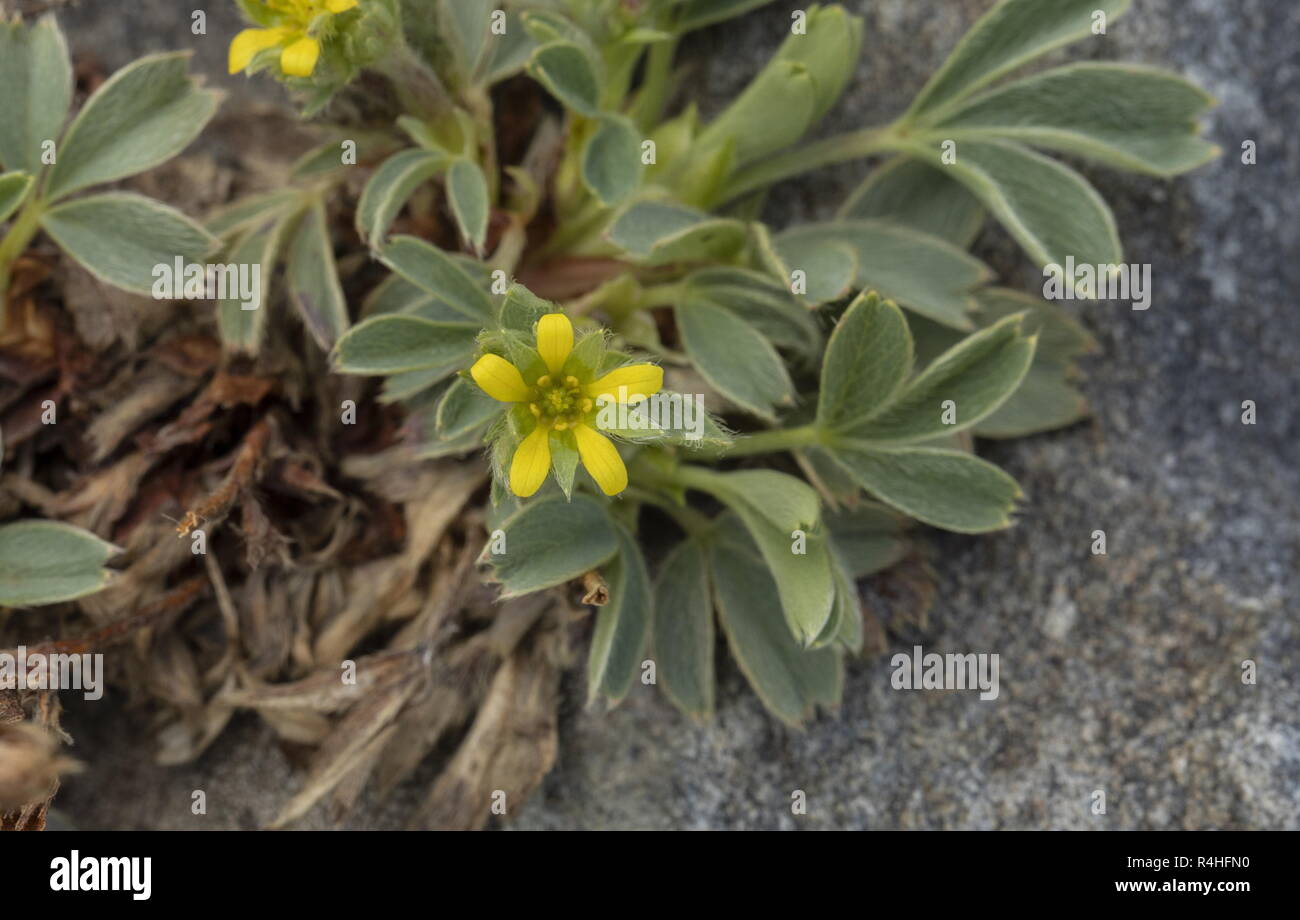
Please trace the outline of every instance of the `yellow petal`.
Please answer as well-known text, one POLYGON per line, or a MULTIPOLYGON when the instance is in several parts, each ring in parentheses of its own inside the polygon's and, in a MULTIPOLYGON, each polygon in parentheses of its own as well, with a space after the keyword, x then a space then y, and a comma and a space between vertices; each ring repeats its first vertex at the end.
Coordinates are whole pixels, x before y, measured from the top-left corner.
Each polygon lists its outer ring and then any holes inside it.
POLYGON ((524 402, 529 398, 530 392, 517 368, 502 357, 494 354, 484 354, 472 367, 470 371, 472 377, 484 392, 492 398, 502 402, 524 402))
POLYGON ((284 31, 279 29, 263 29, 251 28, 240 31, 231 42, 228 55, 228 70, 232 75, 247 68, 256 54, 262 50, 279 44, 285 37, 284 31))
POLYGON ((551 374, 559 374, 572 349, 574 341, 573 327, 567 316, 562 313, 552 313, 541 316, 537 326, 537 349, 551 374))
POLYGON ((661 389, 663 384, 663 372, 661 367, 648 364, 637 364, 618 368, 606 374, 585 388, 586 395, 594 398, 605 397, 631 404, 653 395, 661 389), (621 394, 620 387, 626 388, 621 394))
POLYGON ((280 63, 281 69, 286 75, 302 77, 310 76, 314 70, 320 53, 320 43, 314 38, 305 36, 289 44, 281 54, 280 63))
POLYGON ((549 443, 549 430, 539 424, 519 445, 513 457, 510 472, 510 487, 512 492, 521 497, 529 497, 537 491, 545 480, 550 468, 551 459, 549 443))
POLYGON ((614 444, 607 438, 586 424, 579 424, 573 429, 581 461, 599 486, 606 495, 614 495, 620 493, 627 487, 628 481, 627 470, 614 444))
POLYGON ((329 12, 337 14, 353 8, 358 5, 358 0, 327 0, 326 7, 329 12))

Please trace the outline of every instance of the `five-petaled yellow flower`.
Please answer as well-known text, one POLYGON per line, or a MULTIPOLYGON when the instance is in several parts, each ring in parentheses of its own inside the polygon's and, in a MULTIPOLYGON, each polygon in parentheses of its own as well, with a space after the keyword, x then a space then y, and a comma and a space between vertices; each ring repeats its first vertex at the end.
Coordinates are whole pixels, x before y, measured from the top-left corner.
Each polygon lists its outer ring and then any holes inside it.
POLYGON ((624 490, 628 482, 627 470, 614 444, 598 431, 594 423, 598 403, 634 402, 654 395, 663 387, 663 368, 649 364, 634 364, 618 368, 590 381, 591 371, 570 360, 574 342, 574 328, 565 314, 553 313, 542 316, 537 325, 537 349, 546 370, 529 382, 518 367, 497 354, 485 354, 471 367, 471 376, 487 395, 501 402, 526 405, 536 424, 517 447, 509 471, 510 490, 520 497, 532 496, 544 482, 551 468, 552 437, 565 437, 571 431, 581 462, 604 493, 612 496, 624 490), (584 384, 575 373, 590 380, 584 384))
POLYGON ((288 76, 306 77, 312 75, 320 54, 320 41, 309 33, 314 22, 323 14, 335 15, 358 6, 359 0, 261 0, 277 23, 273 28, 247 28, 236 35, 229 49, 228 68, 232 75, 247 68, 257 53, 268 48, 281 47, 280 69, 288 76))

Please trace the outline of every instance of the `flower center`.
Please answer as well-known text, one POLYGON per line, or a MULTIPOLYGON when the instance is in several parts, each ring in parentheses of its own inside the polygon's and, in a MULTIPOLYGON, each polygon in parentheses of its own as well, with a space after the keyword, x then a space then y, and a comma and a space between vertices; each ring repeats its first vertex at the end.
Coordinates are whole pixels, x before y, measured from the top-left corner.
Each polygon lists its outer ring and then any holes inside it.
POLYGON ((568 376, 560 380, 545 374, 537 380, 533 388, 533 398, 529 403, 529 409, 544 427, 562 431, 576 426, 592 408, 593 401, 583 395, 579 382, 574 376, 568 376))

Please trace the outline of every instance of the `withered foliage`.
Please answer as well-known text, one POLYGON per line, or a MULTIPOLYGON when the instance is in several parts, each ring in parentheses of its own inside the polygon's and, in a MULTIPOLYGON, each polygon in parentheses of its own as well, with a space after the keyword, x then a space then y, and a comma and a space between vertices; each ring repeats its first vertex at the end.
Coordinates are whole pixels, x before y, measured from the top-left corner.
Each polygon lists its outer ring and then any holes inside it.
MULTIPOLYGON (((38 245, 19 266, 12 294, 26 321, 0 345, 0 418, 8 453, 0 488, 0 518, 37 514, 84 527, 124 548, 109 589, 73 604, 0 614, 0 649, 105 653, 106 678, 152 718, 158 762, 175 765, 199 757, 241 707, 258 712, 289 748, 311 750, 300 789, 288 790, 275 826, 288 825, 322 802, 342 822, 369 782, 388 793, 433 753, 445 764, 412 825, 472 829, 486 824, 495 789, 517 804, 535 788, 555 760, 558 684, 571 652, 582 586, 502 604, 480 578, 486 469, 482 457, 422 462, 403 444, 401 412, 377 403, 365 381, 328 374, 323 354, 287 318, 256 361, 222 356, 209 303, 151 301, 112 291, 38 245), (340 404, 349 398, 361 406, 355 426, 340 424, 340 404), (57 424, 42 422, 49 400, 55 405, 57 424)), ((5 827, 41 827, 59 775, 72 764, 58 753, 57 698, 51 693, 0 693, 0 807, 5 827)), ((272 187, 283 178, 285 122, 268 128, 264 122, 245 128, 238 162, 219 163, 210 156, 187 157, 137 182, 190 213, 205 213, 240 188, 272 187)), ((594 572, 584 590, 604 584, 594 572)))

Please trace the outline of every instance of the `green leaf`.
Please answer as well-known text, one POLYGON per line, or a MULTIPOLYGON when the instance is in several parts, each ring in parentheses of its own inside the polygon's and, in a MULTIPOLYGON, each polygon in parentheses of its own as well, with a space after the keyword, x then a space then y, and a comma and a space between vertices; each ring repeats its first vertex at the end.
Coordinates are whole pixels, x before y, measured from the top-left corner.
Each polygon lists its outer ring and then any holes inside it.
POLYGON ((617 533, 619 551, 605 568, 610 601, 597 612, 588 661, 588 703, 603 695, 612 706, 625 697, 639 671, 646 645, 652 612, 653 598, 649 576, 642 553, 634 539, 622 526, 614 525, 617 533))
POLYGON ((594 133, 588 141, 583 152, 582 177, 586 187, 606 205, 611 206, 621 203, 639 186, 644 169, 641 158, 641 135, 632 122, 623 116, 605 115, 601 119, 594 133))
POLYGON ((664 264, 676 261, 722 261, 739 250, 744 244, 746 237, 745 224, 735 220, 712 218, 701 212, 674 204, 640 200, 625 208, 605 232, 607 239, 636 258, 649 264, 664 264))
POLYGON ((69 128, 58 149, 57 161, 51 171, 46 192, 52 200, 86 187, 140 173, 173 157, 197 137, 215 112, 222 94, 202 88, 188 73, 189 52, 150 55, 121 68, 92 95, 69 128))
POLYGON ((947 59, 913 101, 906 117, 913 118, 934 111, 963 98, 994 79, 1051 50, 1091 35, 1096 11, 1104 13, 1108 25, 1128 8, 1130 0, 1002 0, 972 26, 947 59))
POLYGON ((862 647, 864 635, 861 604, 856 585, 839 555, 832 546, 832 565, 836 591, 834 612, 827 630, 815 645, 821 647, 834 643, 847 651, 859 653, 862 647), (832 626, 835 632, 829 631, 832 626))
POLYGON ((468 365, 473 353, 479 328, 471 324, 438 322, 404 314, 388 314, 370 318, 349 329, 339 340, 333 351, 333 362, 336 370, 345 373, 374 375, 435 368, 448 373, 468 365))
POLYGON ((896 157, 878 168, 858 187, 837 215, 840 220, 877 219, 903 225, 943 239, 962 249, 969 248, 983 225, 986 209, 966 188, 941 169, 918 160, 896 157))
POLYGON ((718 473, 692 468, 679 470, 683 483, 690 487, 708 491, 732 510, 742 522, 767 565, 776 584, 781 605, 791 634, 805 645, 811 644, 823 632, 833 611, 834 585, 828 547, 820 527, 820 513, 818 496, 810 486, 791 476, 773 470, 750 470, 727 473, 718 473), (796 553, 796 537, 800 535, 801 551, 796 553))
POLYGON ((972 426, 998 408, 1019 386, 1033 359, 1035 340, 1023 334, 1021 315, 1010 315, 992 326, 971 335, 936 359, 881 411, 853 427, 849 435, 858 440, 901 443, 919 441, 956 433, 972 426), (945 403, 951 401, 955 420, 951 425, 944 422, 945 403))
POLYGON ((799 297, 806 306, 813 308, 821 304, 836 300, 848 294, 856 283, 859 267, 856 249, 848 243, 823 240, 821 245, 802 245, 797 241, 788 244, 785 256, 777 248, 771 234, 765 224, 755 222, 752 226, 757 262, 793 292, 796 288, 796 282, 802 279, 804 291, 799 297), (785 257, 797 259, 800 264, 794 267, 786 263, 785 257))
POLYGON ((842 666, 839 653, 832 649, 806 650, 798 645, 784 621, 773 580, 762 560, 755 553, 743 530, 723 523, 722 536, 711 547, 709 556, 718 614, 730 649, 745 676, 766 707, 782 721, 796 726, 813 714, 817 705, 830 706, 838 704, 842 688, 842 666))
POLYGON ((772 0, 686 0, 682 5, 675 26, 680 33, 696 30, 715 23, 740 16, 749 11, 772 2, 772 0))
POLYGON ((447 157, 442 153, 419 149, 403 150, 388 158, 373 174, 364 187, 356 212, 356 227, 361 238, 373 246, 382 244, 392 222, 417 188, 447 167, 447 157))
MULTIPOLYGON (((446 391, 439 385, 448 383, 447 378, 455 369, 444 365, 397 373, 384 378, 382 394, 377 398, 380 403, 389 404, 414 400, 417 396, 423 399, 435 399, 446 391)), ((447 440, 459 440, 461 435, 454 439, 445 439, 436 434, 436 425, 422 426, 421 430, 427 429, 433 432, 427 440, 435 440, 440 443, 447 440)), ((436 410, 432 414, 436 417, 436 410)))
POLYGON ((829 340, 822 370, 817 416, 818 424, 827 429, 848 429, 869 419, 890 403, 911 374, 913 359, 913 344, 906 320, 896 305, 871 292, 858 297, 841 318, 829 340))
POLYGON ((698 371, 717 391, 742 408, 764 419, 775 419, 775 406, 793 401, 794 388, 784 364, 774 347, 755 329, 730 311, 702 299, 681 302, 675 310, 678 329, 685 349, 698 371))
POLYGON ((813 6, 808 9, 803 34, 793 33, 786 38, 776 55, 777 59, 798 64, 806 68, 811 78, 815 102, 810 123, 818 122, 839 98, 858 64, 862 41, 863 21, 861 17, 849 15, 842 6, 837 4, 824 7, 813 6))
POLYGON ((823 518, 836 554, 843 564, 850 579, 864 578, 891 567, 903 558, 907 550, 907 542, 904 531, 905 519, 890 508, 873 502, 861 501, 857 505, 826 513, 823 518))
POLYGON ((910 148, 917 155, 950 171, 951 175, 966 185, 995 215, 1039 267, 1065 263, 1068 256, 1083 264, 1118 264, 1123 258, 1113 215, 1097 191, 1077 172, 1047 157, 1011 142, 962 140, 956 149, 956 162, 942 167, 938 140, 926 145, 918 143, 910 148))
POLYGON ((478 164, 468 159, 460 158, 453 161, 446 177, 446 188, 451 209, 464 238, 469 241, 476 251, 481 251, 485 241, 490 207, 487 180, 478 164))
POLYGON ((587 117, 594 117, 599 107, 600 88, 597 79, 596 68, 589 56, 579 45, 569 41, 554 41, 536 48, 526 66, 530 74, 567 108, 587 117))
POLYGON ((295 188, 247 196, 212 213, 204 223, 205 228, 214 236, 225 239, 245 232, 257 226, 264 226, 269 218, 276 217, 302 205, 303 193, 295 188))
POLYGON ((836 445, 834 456, 862 487, 887 504, 918 520, 946 530, 965 533, 986 532, 1009 527, 1016 500, 1023 494, 1014 479, 997 467, 964 452, 920 447, 880 450, 848 444, 836 445))
POLYGON ((346 303, 338 275, 323 202, 318 198, 301 218, 288 248, 287 282, 289 295, 306 327, 321 347, 328 351, 347 328, 349 320, 346 303))
POLYGON ((33 177, 23 172, 7 172, 0 175, 0 222, 5 221, 22 204, 33 184, 33 177))
POLYGON ((71 104, 73 77, 66 42, 53 14, 48 14, 29 27, 19 20, 7 22, 0 20, 0 114, 0 162, 6 170, 27 172, 35 176, 43 169, 41 145, 47 141, 57 141, 71 104))
POLYGON ((1058 305, 1012 290, 995 288, 980 293, 981 314, 994 320, 1018 312, 1026 314, 1024 326, 1027 333, 1037 336, 1038 342, 1033 362, 1020 386, 998 409, 975 426, 974 432, 977 436, 989 438, 1021 437, 1074 424, 1088 414, 1087 403, 1073 382, 1079 375, 1074 363, 1078 357, 1098 349, 1093 337, 1058 305))
POLYGON ((446 23, 446 47, 454 57, 461 80, 466 82, 477 72, 480 62, 489 43, 498 38, 489 34, 489 27, 493 6, 480 0, 440 0, 441 6, 440 19, 446 23))
POLYGON ((687 715, 699 719, 710 717, 714 708, 715 687, 714 668, 715 638, 713 614, 705 546, 697 540, 685 540, 664 559, 655 581, 652 638, 653 655, 659 685, 674 704, 687 715))
POLYGON ((1092 159, 1117 167, 1158 176, 1172 176, 1192 169, 1214 158, 1218 148, 1198 136, 1196 120, 1214 101, 1206 92, 1172 73, 1140 66, 1089 62, 1054 69, 979 95, 943 117, 935 129, 958 139, 959 153, 962 138, 1004 138, 1092 159))
POLYGON ((858 263, 856 283, 859 288, 873 289, 902 306, 954 328, 970 329, 973 325, 968 315, 975 307, 972 291, 992 278, 988 268, 961 249, 942 239, 905 227, 880 221, 857 220, 804 225, 788 230, 775 237, 773 244, 782 261, 792 269, 817 263, 820 251, 828 245, 845 244, 853 247, 858 263))
POLYGON ((222 340, 228 349, 253 354, 258 352, 266 323, 270 282, 274 272, 286 229, 291 222, 289 217, 270 212, 269 216, 263 215, 262 225, 245 233, 228 251, 229 262, 238 265, 259 265, 260 284, 257 305, 254 309, 244 309, 242 297, 232 296, 217 301, 218 326, 222 340))
POLYGON ((104 563, 120 550, 111 544, 82 529, 54 521, 24 521, 0 526, 0 606, 9 607, 49 604, 76 599, 99 591, 110 582, 113 574, 103 568, 104 563))
POLYGON ((491 86, 517 73, 524 68, 536 45, 523 26, 518 11, 506 10, 506 24, 504 34, 493 36, 486 66, 482 68, 486 73, 485 84, 491 86))
POLYGON ((155 281, 154 266, 165 265, 170 269, 179 257, 185 264, 202 262, 217 243, 203 228, 175 209, 143 196, 125 192, 110 192, 59 204, 41 216, 41 226, 67 253, 98 278, 122 289, 147 296, 151 294, 155 281))
POLYGON ((821 333, 811 314, 783 285, 764 274, 739 267, 719 266, 698 270, 685 278, 690 299, 702 299, 729 310, 758 330, 775 345, 795 350, 807 355, 821 352, 822 342, 821 333))
POLYGON ((653 201, 641 201, 631 204, 618 215, 605 233, 609 240, 631 254, 643 258, 649 256, 657 243, 675 236, 709 219, 708 215, 694 209, 673 204, 653 201))
POLYGON ((413 284, 436 297, 471 320, 484 327, 492 324, 495 310, 487 289, 468 274, 456 260, 441 250, 415 237, 397 236, 385 245, 380 252, 380 260, 391 269, 413 284))
POLYGON ((506 553, 489 557, 506 598, 522 595, 564 583, 604 564, 618 549, 619 538, 615 525, 602 505, 587 497, 579 496, 570 502, 559 498, 538 500, 528 504, 502 524, 506 541, 506 553))
POLYGON ((774 58, 735 100, 700 133, 692 150, 705 150, 729 143, 733 145, 734 167, 742 167, 771 153, 787 148, 800 140, 813 122, 818 103, 817 89, 808 68, 804 64, 774 58))
POLYGON ((501 412, 503 405, 488 397, 474 382, 458 376, 451 384, 438 406, 436 417, 436 429, 440 437, 451 440, 481 427, 501 412))
POLYGON ((405 313, 437 321, 462 323, 467 320, 463 313, 449 306, 446 302, 411 283, 398 274, 389 274, 365 299, 362 309, 362 317, 391 313, 405 313))

